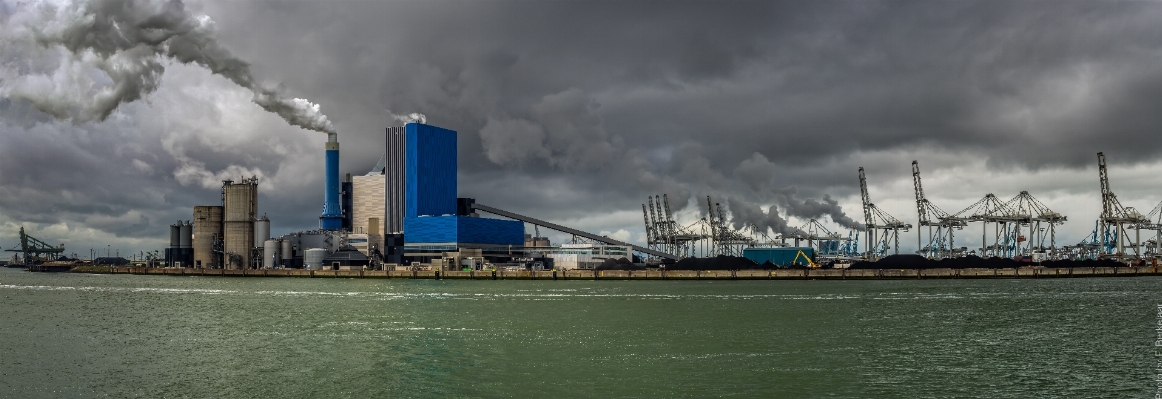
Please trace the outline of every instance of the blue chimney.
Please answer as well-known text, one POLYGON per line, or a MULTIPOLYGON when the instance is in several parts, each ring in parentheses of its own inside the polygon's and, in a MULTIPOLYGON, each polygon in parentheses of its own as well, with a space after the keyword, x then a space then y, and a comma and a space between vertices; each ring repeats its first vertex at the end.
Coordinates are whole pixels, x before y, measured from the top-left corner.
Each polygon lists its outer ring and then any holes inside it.
POLYGON ((320 217, 320 228, 327 230, 338 230, 342 229, 343 221, 343 214, 340 205, 339 184, 339 145, 337 141, 337 135, 334 133, 328 133, 328 140, 325 146, 326 151, 325 158, 325 174, 324 178, 325 182, 324 203, 323 211, 320 217))

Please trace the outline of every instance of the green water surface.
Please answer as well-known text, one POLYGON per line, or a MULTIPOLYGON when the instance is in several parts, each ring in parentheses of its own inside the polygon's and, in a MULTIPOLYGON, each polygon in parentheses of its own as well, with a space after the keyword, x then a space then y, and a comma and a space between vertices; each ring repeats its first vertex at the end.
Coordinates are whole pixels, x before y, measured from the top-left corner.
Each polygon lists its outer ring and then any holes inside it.
POLYGON ((0 267, 0 397, 295 398, 597 397, 930 398, 1154 398, 1158 305, 1162 303, 1162 277, 1062 279, 838 281, 509 281, 185 277, 32 273, 0 267))

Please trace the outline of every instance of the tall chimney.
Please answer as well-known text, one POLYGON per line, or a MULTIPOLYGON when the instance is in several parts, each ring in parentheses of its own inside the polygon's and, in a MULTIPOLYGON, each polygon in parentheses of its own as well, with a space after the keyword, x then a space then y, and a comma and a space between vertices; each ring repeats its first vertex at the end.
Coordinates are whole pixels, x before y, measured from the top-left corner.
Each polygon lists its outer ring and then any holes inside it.
POLYGON ((328 140, 325 146, 326 151, 325 160, 325 174, 324 178, 325 182, 324 203, 323 211, 320 217, 320 228, 328 230, 338 230, 342 228, 343 216, 340 204, 339 185, 340 187, 339 174, 339 146, 336 133, 328 133, 328 140))

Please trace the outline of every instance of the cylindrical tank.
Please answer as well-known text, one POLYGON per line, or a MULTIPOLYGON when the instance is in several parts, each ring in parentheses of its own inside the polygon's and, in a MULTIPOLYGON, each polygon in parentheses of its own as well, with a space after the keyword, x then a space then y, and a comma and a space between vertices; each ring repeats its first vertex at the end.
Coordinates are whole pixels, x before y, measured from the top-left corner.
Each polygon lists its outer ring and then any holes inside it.
POLYGON ((192 224, 188 221, 187 221, 179 225, 179 248, 192 248, 192 233, 193 229, 192 224))
POLYGON ((288 260, 293 259, 294 255, 292 248, 292 244, 290 240, 281 240, 281 247, 279 253, 281 260, 288 260))
POLYGON ((170 248, 176 248, 180 247, 180 230, 181 222, 179 222, 170 226, 170 248))
POLYGON ((281 246, 279 240, 268 240, 264 242, 263 249, 263 267, 269 269, 277 267, 280 256, 278 252, 281 246))
POLYGON ((322 269, 323 261, 328 254, 326 250, 321 248, 311 248, 304 251, 304 269, 317 270, 322 269))
POLYGON ((264 248, 265 242, 270 239, 270 220, 264 215, 262 218, 255 221, 255 236, 254 238, 255 242, 254 246, 258 248, 264 248))

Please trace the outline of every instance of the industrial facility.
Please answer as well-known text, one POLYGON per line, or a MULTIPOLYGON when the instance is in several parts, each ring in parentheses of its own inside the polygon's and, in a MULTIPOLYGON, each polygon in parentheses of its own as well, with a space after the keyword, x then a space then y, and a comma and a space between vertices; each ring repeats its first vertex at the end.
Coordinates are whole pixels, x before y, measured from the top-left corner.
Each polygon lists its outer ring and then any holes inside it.
POLYGON ((172 224, 170 246, 165 252, 166 266, 218 269, 296 268, 346 270, 378 269, 447 270, 506 268, 550 269, 555 267, 593 269, 607 260, 635 259, 634 250, 657 259, 679 260, 679 256, 633 245, 480 204, 473 199, 457 197, 457 132, 419 122, 386 129, 384 155, 368 173, 340 177, 338 136, 330 134, 324 146, 325 152, 323 206, 318 229, 296 232, 270 237, 270 219, 258 214, 257 177, 223 181, 220 204, 193 207, 193 219, 172 224), (572 234, 583 242, 557 246, 539 236, 540 226, 572 234), (533 224, 537 236, 525 235, 525 223, 533 224), (495 215, 482 218, 481 213, 495 215))
MULTIPOLYGON (((930 260, 952 259, 973 257, 1011 259, 1024 262, 1110 260, 1129 265, 1156 264, 1160 257, 1159 244, 1162 240, 1162 202, 1145 215, 1130 207, 1123 207, 1111 189, 1104 154, 1099 152, 1097 156, 1103 209, 1091 234, 1081 242, 1073 245, 1057 245, 1056 228, 1068 221, 1066 216, 1054 211, 1025 190, 1005 202, 991 193, 959 212, 949 214, 929 201, 924 194, 918 161, 911 161, 917 213, 916 236, 917 250, 914 254, 930 260), (980 234, 981 247, 975 248, 954 245, 962 230, 966 234, 980 234), (979 229, 970 226, 979 222, 979 229)), ((799 263, 801 258, 810 258, 817 264, 843 268, 857 261, 875 261, 891 255, 900 255, 900 241, 914 227, 876 207, 868 193, 865 170, 861 167, 858 172, 864 218, 863 230, 850 230, 845 234, 830 231, 813 218, 803 225, 773 237, 752 225, 739 229, 728 228, 720 205, 707 196, 706 217, 683 225, 673 218, 667 195, 652 196, 642 205, 645 230, 650 249, 684 257, 743 256, 757 263, 771 262, 777 264, 799 263)))
POLYGON ((318 228, 270 237, 270 219, 258 213, 257 177, 223 181, 220 204, 193 207, 193 219, 170 225, 170 247, 165 252, 165 264, 174 267, 250 269, 292 268, 346 270, 381 269, 393 270, 570 269, 596 269, 609 262, 629 262, 644 266, 666 266, 687 258, 744 257, 759 265, 778 266, 842 267, 899 254, 900 240, 916 228, 917 254, 931 260, 969 257, 1044 260, 1110 259, 1129 264, 1159 257, 1158 239, 1162 231, 1162 203, 1147 216, 1119 204, 1110 187, 1103 153, 1098 155, 1103 211, 1089 239, 1075 245, 1057 246, 1055 228, 1068 220, 1025 191, 1005 202, 991 193, 959 213, 947 213, 924 197, 918 162, 912 162, 917 218, 913 226, 876 207, 868 193, 866 171, 859 167, 858 174, 864 218, 861 229, 835 233, 815 219, 774 235, 753 225, 737 229, 729 226, 722 206, 706 196, 704 217, 686 224, 676 220, 667 195, 650 196, 642 207, 647 246, 638 246, 489 206, 457 195, 457 132, 417 122, 385 129, 383 157, 368 173, 340 176, 338 135, 329 134, 325 146, 323 205, 318 228), (542 227, 572 235, 573 242, 555 246, 539 234, 542 227), (955 240, 960 233, 980 232, 981 248, 956 247, 955 240), (1142 242, 1141 231, 1153 232, 1154 238, 1142 242), (527 223, 537 234, 525 234, 527 223))

